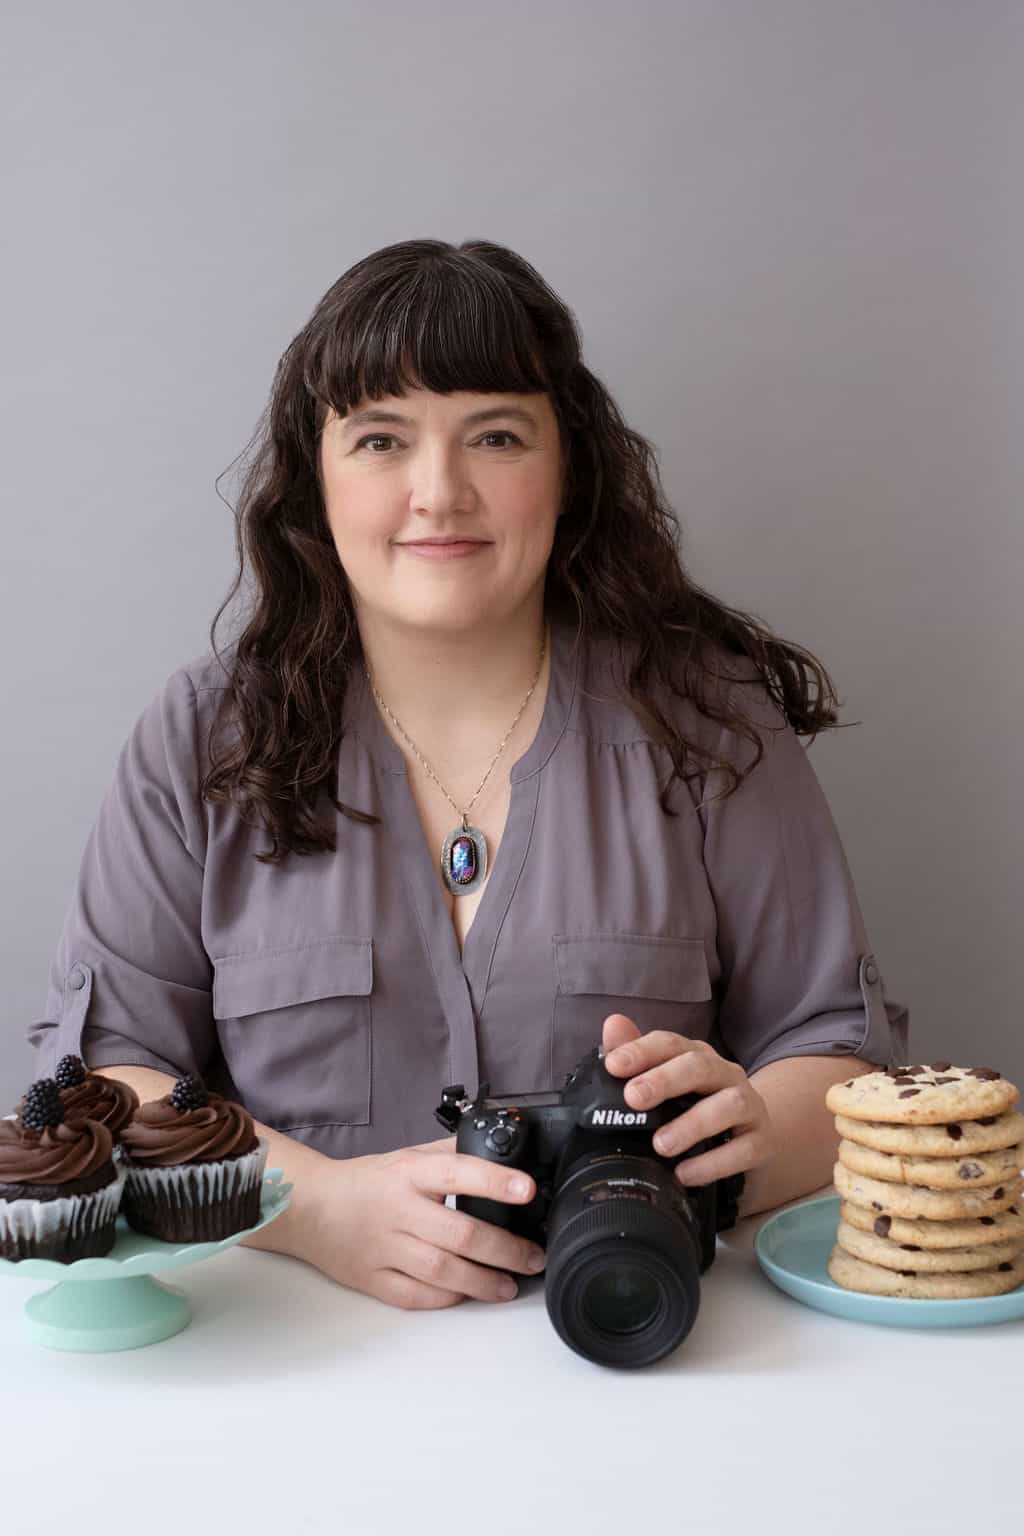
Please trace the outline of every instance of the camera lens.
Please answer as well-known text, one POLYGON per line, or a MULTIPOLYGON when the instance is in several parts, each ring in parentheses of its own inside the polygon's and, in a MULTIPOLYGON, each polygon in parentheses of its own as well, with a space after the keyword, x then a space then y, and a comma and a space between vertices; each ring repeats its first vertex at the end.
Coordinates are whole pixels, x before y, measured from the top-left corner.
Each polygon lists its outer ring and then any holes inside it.
POLYGON ((563 1341, 586 1358, 602 1364, 629 1367, 651 1364, 677 1347, 693 1326, 699 1305, 700 1233, 695 1211, 663 1162, 616 1151, 590 1154, 566 1171, 554 1196, 548 1220, 545 1298, 550 1319, 563 1341))
POLYGON ((655 1275, 640 1264, 611 1262, 598 1269, 580 1288, 579 1307, 593 1328, 611 1334, 629 1334, 652 1326, 667 1304, 664 1288, 655 1275))

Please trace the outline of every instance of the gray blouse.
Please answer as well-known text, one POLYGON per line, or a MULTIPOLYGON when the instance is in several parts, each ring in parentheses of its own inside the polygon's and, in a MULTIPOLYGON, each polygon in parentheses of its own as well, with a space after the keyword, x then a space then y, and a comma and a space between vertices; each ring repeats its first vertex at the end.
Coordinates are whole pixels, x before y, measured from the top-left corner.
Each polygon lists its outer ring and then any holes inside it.
MULTIPOLYGON (((672 789, 672 818, 657 803, 672 762, 615 689, 607 642, 578 643, 574 625, 552 621, 549 689, 537 736, 512 768, 507 822, 462 953, 412 797, 402 754, 386 730, 360 668, 347 689, 337 791, 342 802, 383 817, 375 826, 336 814, 337 849, 268 865, 252 858, 269 844, 265 833, 244 823, 235 806, 201 801, 207 732, 225 677, 212 651, 173 672, 142 713, 124 745, 88 840, 49 978, 44 1017, 27 1028, 43 1076, 69 1051, 93 1066, 142 1065, 177 1075, 190 1070, 247 1106, 255 1117, 335 1158, 384 1151, 442 1135, 433 1112, 444 1086, 457 1082, 503 1094, 552 1089, 599 1039, 605 1015, 624 1011, 644 1032, 658 1027, 708 1042, 751 1074, 780 1057, 850 1053, 882 1065, 908 1060, 908 1009, 886 998, 837 829, 805 750, 747 661, 730 658, 728 687, 754 717, 766 754, 739 789, 718 805, 704 805, 725 783, 720 769, 672 789)), ((754 757, 750 743, 668 694, 662 706, 685 732, 738 764, 754 757)))

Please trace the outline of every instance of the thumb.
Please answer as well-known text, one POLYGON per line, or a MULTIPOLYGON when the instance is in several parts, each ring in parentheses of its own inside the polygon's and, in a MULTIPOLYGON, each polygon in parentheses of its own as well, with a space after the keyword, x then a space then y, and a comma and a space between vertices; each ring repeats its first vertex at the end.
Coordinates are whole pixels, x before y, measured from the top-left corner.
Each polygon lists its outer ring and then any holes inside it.
POLYGON ((602 1045, 605 1056, 617 1047, 640 1037, 641 1032, 637 1025, 625 1015, 620 1013, 607 1016, 603 1022, 602 1037, 602 1045))
POLYGON ((454 1150, 456 1139, 456 1134, 442 1136, 429 1142, 412 1145, 409 1150, 432 1153, 443 1152, 454 1150))

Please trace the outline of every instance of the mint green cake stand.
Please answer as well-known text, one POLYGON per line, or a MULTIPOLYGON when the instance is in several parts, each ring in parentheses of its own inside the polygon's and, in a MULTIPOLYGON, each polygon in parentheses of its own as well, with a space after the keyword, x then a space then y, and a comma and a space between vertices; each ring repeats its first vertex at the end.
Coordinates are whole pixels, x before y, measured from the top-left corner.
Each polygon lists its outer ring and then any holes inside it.
POLYGON ((259 1222, 219 1241, 182 1245, 156 1240, 133 1231, 122 1216, 117 1217, 115 1244, 107 1256, 66 1263, 42 1259, 0 1260, 0 1271, 15 1277, 56 1279, 59 1283, 35 1295, 25 1304, 29 1335, 36 1342, 53 1349, 77 1352, 104 1352, 130 1349, 161 1341, 183 1330, 192 1318, 192 1308, 186 1292, 151 1278, 157 1272, 181 1268, 214 1256, 269 1224, 288 1206, 292 1185, 282 1181, 282 1169, 271 1170, 264 1175, 259 1222))

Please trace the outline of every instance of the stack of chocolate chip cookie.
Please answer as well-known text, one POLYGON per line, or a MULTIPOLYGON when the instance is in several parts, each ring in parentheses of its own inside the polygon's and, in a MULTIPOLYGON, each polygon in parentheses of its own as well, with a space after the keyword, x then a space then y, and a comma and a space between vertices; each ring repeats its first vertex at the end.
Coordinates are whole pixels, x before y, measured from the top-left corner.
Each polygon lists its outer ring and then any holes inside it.
POLYGON ((1024 1116, 1014 1109, 1020 1090, 994 1069, 936 1064, 890 1067, 830 1087, 825 1099, 842 1138, 832 1178, 841 1199, 838 1229, 827 1272, 844 1289, 895 1297, 952 1299, 1003 1294, 1024 1283, 1024 1116))

